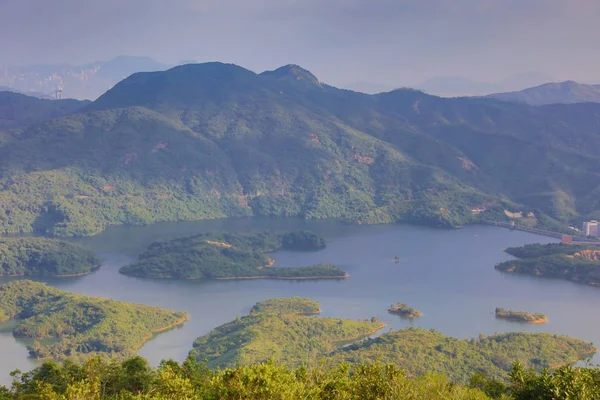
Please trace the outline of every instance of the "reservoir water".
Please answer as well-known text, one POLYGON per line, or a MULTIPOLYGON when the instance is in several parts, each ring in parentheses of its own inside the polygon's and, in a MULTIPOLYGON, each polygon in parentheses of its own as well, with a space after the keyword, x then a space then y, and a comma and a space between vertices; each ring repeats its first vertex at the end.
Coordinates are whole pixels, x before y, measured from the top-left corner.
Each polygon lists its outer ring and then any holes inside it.
MULTIPOLYGON (((321 302, 322 316, 361 319, 375 316, 390 324, 387 328, 401 329, 410 325, 438 331, 461 339, 511 331, 547 332, 565 334, 600 344, 600 319, 596 318, 600 305, 600 288, 563 281, 524 276, 501 274, 493 265, 512 258, 501 249, 531 243, 549 243, 554 239, 528 233, 486 226, 469 226, 455 231, 405 225, 360 226, 328 221, 310 221, 287 219, 249 218, 194 222, 162 223, 144 227, 114 227, 97 236, 75 239, 77 243, 96 250, 103 260, 102 267, 89 275, 81 277, 42 280, 60 289, 87 295, 159 306, 189 313, 190 319, 183 326, 156 336, 141 348, 140 354, 155 363, 168 358, 184 360, 194 340, 217 326, 247 313, 252 305, 268 298, 298 296, 308 297, 321 302), (321 233, 328 241, 327 249, 317 252, 296 252, 282 251, 272 254, 276 266, 287 267, 327 263, 337 264, 351 275, 345 280, 298 281, 258 280, 224 281, 188 281, 158 280, 128 277, 118 273, 119 267, 131 261, 152 242, 195 233, 214 231, 281 231, 308 229, 321 233), (525 325, 494 318, 494 307, 545 313, 550 321, 543 325, 525 325), (390 304, 401 301, 421 310, 425 315, 411 322, 385 312, 390 304), (396 256, 400 258, 400 263, 393 263, 396 256)), ((0 324, 0 384, 10 384, 9 372, 14 369, 29 370, 37 364, 27 356, 26 342, 13 338, 10 326, 0 324)), ((1 284, 16 278, 0 278, 1 284)))

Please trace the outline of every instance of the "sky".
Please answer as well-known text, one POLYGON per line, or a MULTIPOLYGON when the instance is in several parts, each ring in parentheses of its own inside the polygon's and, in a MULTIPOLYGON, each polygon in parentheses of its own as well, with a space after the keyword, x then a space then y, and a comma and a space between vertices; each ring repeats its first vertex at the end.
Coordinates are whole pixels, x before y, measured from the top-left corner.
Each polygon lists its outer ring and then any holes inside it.
POLYGON ((528 72, 542 73, 554 79, 600 83, 600 0, 0 0, 0 65, 15 65, 61 63, 80 64, 126 55, 147 56, 165 63, 176 63, 181 60, 232 62, 258 72, 291 63, 299 64, 313 72, 321 81, 339 85, 361 82, 399 86, 412 85, 438 76, 460 76, 479 81, 497 82, 512 75, 528 72))

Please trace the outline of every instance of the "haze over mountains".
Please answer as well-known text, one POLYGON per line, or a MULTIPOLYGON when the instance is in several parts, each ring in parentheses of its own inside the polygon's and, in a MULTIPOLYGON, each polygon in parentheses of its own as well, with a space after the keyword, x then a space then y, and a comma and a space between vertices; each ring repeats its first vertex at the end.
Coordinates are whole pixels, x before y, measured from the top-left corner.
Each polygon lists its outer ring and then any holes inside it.
POLYGON ((49 97, 54 98, 54 91, 60 88, 64 89, 63 98, 95 99, 119 81, 136 72, 165 70, 170 66, 146 57, 120 56, 108 61, 97 62, 76 66, 66 64, 58 65, 0 66, 0 85, 14 91, 18 91, 37 97, 49 97))
POLYGON ((562 103, 563 104, 568 104, 588 102, 600 102, 600 85, 590 85, 582 84, 572 81, 566 81, 558 83, 548 83, 520 91, 504 93, 498 93, 489 95, 488 97, 509 101, 513 101, 525 103, 532 105, 542 105, 562 103))

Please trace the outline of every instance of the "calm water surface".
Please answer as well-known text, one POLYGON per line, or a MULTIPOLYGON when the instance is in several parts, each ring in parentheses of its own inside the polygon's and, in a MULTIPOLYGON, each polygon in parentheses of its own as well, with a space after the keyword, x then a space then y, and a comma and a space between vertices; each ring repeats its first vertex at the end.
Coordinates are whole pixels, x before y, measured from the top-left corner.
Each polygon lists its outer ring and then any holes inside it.
MULTIPOLYGON (((485 226, 472 226, 457 230, 445 230, 403 225, 366 226, 348 225, 330 221, 311 221, 250 218, 246 219, 154 224, 146 227, 115 227, 95 237, 76 239, 80 244, 96 250, 103 259, 102 268, 84 277, 43 280, 56 288, 82 294, 159 306, 189 312, 190 319, 183 326, 156 336, 141 348, 140 354, 155 363, 165 358, 184 359, 197 337, 220 325, 246 313, 255 302, 275 297, 302 296, 320 301, 324 316, 359 319, 375 316, 389 323, 388 328, 400 329, 411 325, 428 329, 433 328, 447 335, 464 338, 509 331, 547 332, 565 334, 600 344, 600 320, 594 317, 600 308, 600 288, 556 280, 502 274, 494 270, 494 264, 512 258, 501 249, 531 243, 548 243, 554 239, 522 232, 485 226), (267 230, 278 232, 297 229, 310 229, 325 235, 329 246, 323 251, 311 253, 281 251, 273 254, 277 266, 288 267, 334 262, 348 272, 351 277, 340 281, 287 281, 265 280, 223 281, 174 281, 145 279, 125 276, 118 273, 119 267, 131 261, 153 241, 208 231, 250 231, 267 230), (493 318, 495 306, 545 313, 550 321, 543 325, 525 325, 493 318), (411 322, 386 313, 389 304, 401 301, 421 310, 424 316, 411 322), (400 263, 393 263, 395 255, 401 259, 400 263)), ((13 338, 9 326, 0 324, 0 384, 10 383, 9 372, 16 368, 28 370, 36 363, 27 357, 26 343, 13 338)), ((11 279, 0 277, 0 284, 11 279)))

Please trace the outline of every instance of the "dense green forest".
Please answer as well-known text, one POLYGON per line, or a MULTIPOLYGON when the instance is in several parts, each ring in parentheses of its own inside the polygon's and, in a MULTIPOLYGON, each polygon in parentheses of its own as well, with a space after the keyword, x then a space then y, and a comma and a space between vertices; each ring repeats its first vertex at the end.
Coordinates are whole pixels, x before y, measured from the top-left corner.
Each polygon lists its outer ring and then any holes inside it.
POLYGON ((304 399, 327 400, 348 400, 353 399, 376 400, 386 399, 403 400, 487 400, 491 399, 514 400, 595 400, 600 398, 600 369, 565 366, 553 371, 535 372, 515 363, 505 381, 491 379, 481 372, 475 373, 466 384, 457 384, 442 375, 432 374, 414 377, 398 366, 378 363, 350 365, 341 363, 332 368, 302 366, 294 369, 272 362, 247 365, 213 371, 190 356, 181 364, 171 360, 163 361, 158 368, 153 368, 140 356, 120 362, 92 359, 83 364, 47 362, 29 372, 16 371, 11 388, 0 387, 0 400, 13 400, 31 398, 62 400, 114 400, 118 399, 173 400, 200 399, 229 400, 291 400, 304 399))
POLYGON ((304 315, 319 311, 318 304, 301 298, 271 300, 256 305, 249 314, 216 328, 210 333, 197 339, 190 354, 200 361, 207 360, 209 367, 232 367, 238 364, 246 365, 271 359, 288 366, 315 365, 324 360, 325 365, 332 367, 344 361, 353 364, 381 362, 399 365, 410 374, 419 375, 430 373, 441 373, 453 380, 466 382, 476 371, 482 371, 492 378, 506 379, 513 362, 519 361, 526 367, 539 369, 573 363, 596 352, 594 345, 570 337, 548 334, 508 333, 468 340, 461 340, 445 336, 438 332, 412 328, 385 333, 374 339, 363 340, 366 333, 376 331, 382 324, 374 318, 370 321, 355 321, 332 318, 317 318, 304 315))
POLYGON ((298 366, 304 364, 313 364, 333 350, 337 345, 362 338, 383 328, 384 324, 374 318, 370 320, 347 320, 336 318, 325 318, 311 317, 310 315, 320 313, 319 304, 311 300, 298 298, 268 300, 254 306, 249 314, 216 328, 210 333, 197 339, 190 354, 200 361, 207 360, 210 367, 230 367, 239 364, 247 364, 266 361, 272 358, 287 365, 298 366))
POLYGON ((392 304, 388 310, 388 312, 397 315, 408 318, 413 318, 422 316, 421 311, 413 308, 404 303, 398 302, 396 304, 392 304))
POLYGON ((392 363, 400 366, 411 374, 420 375, 431 373, 440 373, 455 381, 467 381, 477 370, 495 379, 506 379, 513 363, 518 361, 528 368, 542 369, 569 364, 590 357, 597 349, 590 343, 565 336, 542 333, 506 333, 487 336, 481 335, 476 339, 462 340, 446 336, 433 330, 429 331, 412 327, 403 330, 386 333, 374 339, 368 339, 361 343, 345 347, 327 356, 326 361, 332 365, 341 362, 357 363, 372 362, 392 363))
POLYGON ((598 182, 600 139, 595 133, 600 119, 600 104, 555 105, 542 107, 477 98, 444 99, 408 89, 369 95, 339 89, 323 84, 309 72, 293 65, 259 75, 231 64, 209 63, 180 66, 167 71, 134 74, 76 113, 52 119, 42 104, 32 103, 24 120, 31 124, 18 133, 0 132, 0 232, 41 231, 56 235, 92 235, 113 224, 145 224, 158 221, 261 215, 344 220, 357 223, 387 223, 401 221, 453 227, 492 218, 506 219, 502 209, 516 212, 535 211, 536 219, 526 222, 555 228, 600 214, 598 182))
POLYGON ((534 313, 534 314, 527 312, 508 310, 501 308, 496 308, 495 313, 496 318, 500 318, 518 321, 521 322, 532 323, 536 324, 543 323, 547 323, 547 318, 544 314, 538 313, 534 313))
POLYGON ((326 247, 326 241, 322 236, 314 232, 304 230, 302 231, 288 232, 283 235, 282 240, 282 248, 290 250, 303 250, 301 251, 319 250, 326 247))
POLYGON ((187 317, 186 313, 175 312, 148 306, 95 298, 69 293, 39 283, 26 280, 20 280, 0 286, 0 321, 8 319, 16 319, 20 322, 13 332, 16 337, 37 339, 28 349, 32 357, 61 359, 70 358, 83 358, 100 355, 108 357, 121 358, 134 356, 141 345, 155 333, 183 323, 187 317))
MULTIPOLYGON (((271 268, 273 262, 266 253, 282 247, 282 236, 264 232, 261 233, 209 233, 174 239, 170 241, 153 243, 147 250, 140 255, 138 261, 120 268, 121 273, 129 275, 157 278, 204 279, 233 279, 257 277, 291 279, 324 278, 343 278, 347 276, 345 272, 333 265, 318 265, 289 268, 271 268)), ((292 243, 306 245, 294 239, 292 243)), ((303 232, 302 238, 307 237, 303 232)))
POLYGON ((94 252, 66 242, 44 238, 0 238, 0 276, 58 276, 86 274, 100 265, 100 261, 94 252))
POLYGON ((0 91, 0 130, 8 128, 14 128, 59 117, 70 114, 82 108, 90 103, 89 101, 83 101, 72 99, 56 100, 41 99, 9 91, 0 91))
POLYGON ((588 247, 579 245, 559 244, 554 243, 544 245, 534 244, 516 248, 507 248, 506 252, 520 258, 500 263, 494 267, 501 272, 525 274, 544 277, 564 279, 599 286, 600 282, 600 249, 596 246, 588 247))

